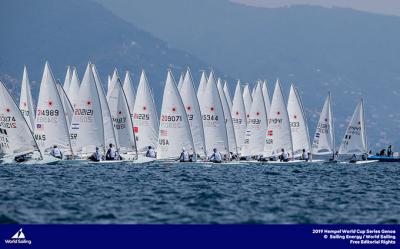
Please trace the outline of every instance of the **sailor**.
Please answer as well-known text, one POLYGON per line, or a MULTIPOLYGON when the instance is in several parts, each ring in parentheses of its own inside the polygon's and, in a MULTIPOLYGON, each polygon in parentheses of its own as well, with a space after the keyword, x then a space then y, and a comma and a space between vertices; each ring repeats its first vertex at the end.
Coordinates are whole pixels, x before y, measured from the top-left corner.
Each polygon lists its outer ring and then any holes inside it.
POLYGON ((379 154, 379 156, 385 156, 385 151, 387 150, 383 149, 382 149, 379 154))
POLYGON ((289 160, 289 156, 287 152, 285 152, 285 151, 282 147, 281 152, 282 152, 280 156, 280 161, 283 162, 288 162, 289 160))
POLYGON ((271 161, 277 161, 277 158, 274 151, 272 151, 272 154, 269 159, 271 161))
POLYGON ((28 154, 23 154, 21 155, 15 156, 14 158, 15 162, 19 163, 24 162, 26 162, 28 159, 28 154))
POLYGON ((350 160, 350 162, 356 162, 357 161, 357 157, 356 154, 353 154, 350 160))
POLYGON ((190 149, 191 153, 189 155, 189 161, 192 162, 196 162, 197 161, 197 157, 198 157, 196 153, 192 151, 194 150, 190 149))
POLYGON ((221 163, 222 161, 222 157, 221 153, 218 152, 216 148, 213 149, 213 154, 209 157, 209 161, 213 162, 214 163, 221 163))
POLYGON ((180 155, 179 160, 181 162, 189 162, 189 154, 183 146, 182 151, 180 155))
POLYGON ((390 145, 389 144, 387 151, 387 156, 391 157, 393 154, 392 150, 392 146, 390 145))
POLYGON ((56 158, 61 159, 62 159, 63 156, 61 151, 60 150, 57 146, 58 145, 54 145, 50 153, 50 155, 56 158))
POLYGON ((302 152, 301 159, 307 161, 308 163, 309 157, 309 156, 305 149, 303 149, 302 152))
POLYGON ((96 150, 88 159, 92 161, 97 162, 101 161, 101 155, 98 147, 96 147, 96 150))
POLYGON ((109 148, 106 153, 106 160, 119 160, 115 158, 118 156, 117 155, 116 151, 113 147, 113 144, 109 144, 109 148))
POLYGON ((337 162, 339 153, 338 152, 337 150, 332 156, 333 157, 328 160, 331 162, 337 162))
POLYGON ((115 159, 113 160, 123 160, 123 159, 120 154, 119 149, 116 150, 115 159))
POLYGON ((154 149, 153 150, 152 146, 148 146, 148 149, 146 153, 146 157, 155 158, 156 158, 156 153, 154 149))

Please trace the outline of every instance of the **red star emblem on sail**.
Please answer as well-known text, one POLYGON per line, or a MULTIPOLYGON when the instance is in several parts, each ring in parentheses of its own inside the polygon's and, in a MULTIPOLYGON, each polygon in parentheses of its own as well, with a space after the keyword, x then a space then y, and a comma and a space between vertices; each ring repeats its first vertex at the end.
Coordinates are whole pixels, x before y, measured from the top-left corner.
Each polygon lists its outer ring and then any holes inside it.
POLYGON ((211 111, 213 112, 214 111, 214 107, 211 107, 210 110, 211 111))
POLYGON ((280 115, 280 112, 278 110, 277 115, 280 115))
POLYGON ((172 112, 176 112, 176 107, 173 107, 172 110, 172 112))
POLYGON ((10 112, 10 108, 6 108, 6 112, 9 113, 10 112))
POLYGON ((89 107, 92 103, 89 99, 86 103, 89 107))
POLYGON ((48 106, 51 107, 53 106, 53 103, 50 99, 48 102, 48 106))
POLYGON ((187 110, 190 111, 191 110, 191 106, 187 106, 187 110))
POLYGON ((141 108, 145 111, 148 109, 146 108, 148 107, 144 106, 141 108))

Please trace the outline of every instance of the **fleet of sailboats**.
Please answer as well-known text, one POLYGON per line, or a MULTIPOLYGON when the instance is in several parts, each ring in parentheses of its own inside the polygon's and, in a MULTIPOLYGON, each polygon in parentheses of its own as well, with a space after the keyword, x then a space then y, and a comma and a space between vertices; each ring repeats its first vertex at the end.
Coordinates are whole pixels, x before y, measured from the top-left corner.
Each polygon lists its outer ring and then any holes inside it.
POLYGON ((313 156, 328 156, 331 162, 338 162, 339 156, 352 155, 350 162, 367 163, 368 148, 363 99, 358 103, 349 123, 341 143, 337 151, 335 145, 335 136, 331 94, 325 100, 313 138, 311 143, 306 114, 299 91, 292 83, 286 103, 279 80, 275 83, 275 88, 271 99, 266 81, 257 81, 251 91, 248 83, 243 87, 238 79, 232 99, 228 83, 220 78, 216 79, 213 70, 208 76, 202 71, 197 92, 190 69, 180 75, 178 85, 175 81, 171 69, 167 72, 160 114, 158 115, 152 90, 144 71, 142 71, 136 92, 130 72, 126 71, 123 84, 116 69, 108 78, 106 95, 98 72, 95 65, 89 62, 80 84, 77 69, 68 66, 63 85, 54 78, 50 65, 46 62, 40 87, 36 111, 34 105, 26 66, 23 72, 19 105, 14 101, 4 84, 0 82, 0 156, 3 163, 57 163, 61 160, 82 161, 92 157, 94 152, 105 155, 112 152, 118 154, 118 160, 122 160, 140 163, 155 160, 146 156, 150 149, 156 151, 157 160, 181 160, 186 153, 201 161, 208 161, 211 155, 220 153, 224 161, 239 160, 276 162, 314 162, 313 156), (57 148, 62 152, 63 158, 51 157, 53 148, 57 148), (353 160, 356 156, 365 160, 353 160))

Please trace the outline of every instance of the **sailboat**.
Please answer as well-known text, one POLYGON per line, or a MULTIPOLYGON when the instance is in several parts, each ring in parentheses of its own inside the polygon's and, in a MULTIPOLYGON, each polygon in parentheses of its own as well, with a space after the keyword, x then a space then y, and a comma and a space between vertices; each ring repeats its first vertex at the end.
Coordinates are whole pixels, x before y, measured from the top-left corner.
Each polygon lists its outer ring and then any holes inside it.
POLYGON ((24 68, 22 81, 20 97, 19 107, 24 117, 28 124, 30 129, 33 130, 34 126, 35 114, 33 102, 31 93, 31 89, 29 80, 26 65, 24 68))
POLYGON ((31 130, 26 120, 2 81, 0 81, 0 121, 1 119, 0 128, 0 151, 1 153, 0 162, 6 164, 16 163, 15 158, 24 155, 29 155, 25 164, 56 163, 58 160, 50 156, 43 156, 39 148, 31 130))
POLYGON ((247 122, 246 113, 242 94, 241 89, 240 81, 238 80, 236 87, 234 96, 233 101, 231 113, 233 122, 236 140, 237 147, 238 149, 238 153, 241 154, 244 147, 245 134, 246 130, 247 122))
POLYGON ((224 113, 226 127, 228 140, 228 146, 229 152, 230 152, 236 155, 238 153, 235 134, 234 127, 231 114, 231 109, 230 109, 222 86, 222 82, 220 78, 219 78, 217 82, 217 87, 220 97, 221 100, 224 113))
POLYGON ((79 93, 80 88, 80 84, 78 76, 77 69, 75 68, 74 67, 71 79, 71 81, 68 93, 67 94, 70 101, 74 109, 77 102, 77 100, 79 93))
POLYGON ((189 68, 188 68, 185 75, 181 88, 179 89, 182 100, 185 107, 188 118, 192 136, 193 138, 194 146, 195 150, 199 157, 203 159, 207 157, 205 143, 204 131, 201 112, 199 103, 196 94, 192 77, 191 73, 189 68))
POLYGON ((332 155, 332 161, 334 158, 335 150, 335 146, 334 125, 333 114, 331 100, 331 94, 329 93, 324 103, 316 129, 312 144, 312 155, 332 155))
POLYGON ((105 152, 105 148, 103 119, 100 101, 96 84, 93 72, 92 72, 90 63, 88 63, 84 74, 75 106, 74 114, 72 120, 70 129, 72 145, 74 151, 77 156, 82 159, 87 159, 91 154, 95 152, 95 148, 98 147, 101 151, 105 152))
POLYGON ((367 140, 365 123, 364 104, 363 99, 357 104, 357 105, 347 128, 343 139, 341 144, 339 148, 339 155, 358 155, 363 157, 363 160, 356 160, 352 159, 350 162, 359 164, 368 163, 374 162, 374 160, 366 161, 368 153, 367 140))
POLYGON ((122 84, 118 76, 112 78, 111 86, 114 87, 110 91, 108 101, 108 103, 114 126, 117 143, 117 148, 121 154, 122 158, 129 160, 137 159, 138 157, 136 142, 131 115, 128 102, 123 89, 122 84))
POLYGON ((308 127, 303 105, 298 90, 292 85, 291 85, 288 99, 288 103, 287 107, 289 118, 290 124, 291 134, 293 145, 293 158, 300 158, 303 153, 304 149, 306 154, 311 153, 311 148, 308 127))
POLYGON ((200 103, 202 100, 202 93, 204 92, 207 85, 208 78, 207 77, 205 71, 202 71, 201 77, 199 85, 197 92, 197 97, 199 101, 199 104, 202 104, 200 103))
POLYGON ((177 88, 179 91, 181 89, 184 79, 184 73, 182 72, 180 76, 177 88))
POLYGON ((135 133, 137 149, 139 153, 146 152, 149 146, 156 148, 158 144, 158 138, 159 122, 157 113, 156 108, 154 102, 153 95, 144 70, 143 70, 141 74, 136 96, 134 109, 133 114, 134 131, 135 133))
POLYGON ((72 76, 71 70, 70 66, 67 66, 67 70, 63 86, 64 91, 68 94, 66 95, 68 95, 71 82, 72 76))
POLYGON ((223 90, 229 106, 229 109, 232 110, 233 104, 231 96, 228 85, 227 81, 225 79, 224 83, 223 90))
POLYGON ((206 149, 208 155, 212 155, 214 148, 223 155, 228 155, 229 152, 228 141, 223 108, 219 93, 214 77, 214 73, 211 72, 207 82, 206 87, 204 91, 201 95, 202 101, 200 102, 200 106, 203 118, 203 124, 205 136, 206 149))
POLYGON ((248 139, 249 139, 248 154, 252 156, 256 156, 257 157, 263 154, 264 147, 267 129, 267 116, 265 108, 264 99, 262 92, 262 87, 259 81, 255 86, 254 96, 251 108, 249 115, 249 119, 247 129, 250 135, 248 139))
POLYGON ((196 154, 188 118, 185 109, 184 105, 170 70, 168 72, 164 90, 162 106, 161 111, 159 133, 159 142, 157 150, 157 158, 163 160, 170 159, 177 160, 184 149, 188 151, 188 153, 192 155, 196 154))
POLYGON ((277 80, 272 100, 270 112, 270 116, 268 118, 268 123, 267 138, 265 144, 263 156, 266 157, 276 157, 282 154, 282 149, 289 154, 290 159, 293 152, 293 146, 289 118, 279 80, 277 80))
POLYGON ((35 138, 42 154, 46 154, 53 146, 57 145, 64 155, 73 155, 73 150, 72 150, 68 124, 61 97, 57 88, 57 84, 51 71, 49 63, 46 62, 40 87, 34 133, 35 133, 35 138))
POLYGON ((133 87, 133 83, 131 77, 131 75, 129 71, 126 71, 123 87, 124 92, 129 106, 129 110, 131 111, 131 116, 133 120, 133 114, 135 101, 136 95, 135 88, 133 87))
POLYGON ((265 107, 267 113, 267 117, 269 117, 270 107, 271 103, 270 98, 268 87, 267 81, 265 80, 264 79, 262 86, 262 91, 264 99, 265 107))

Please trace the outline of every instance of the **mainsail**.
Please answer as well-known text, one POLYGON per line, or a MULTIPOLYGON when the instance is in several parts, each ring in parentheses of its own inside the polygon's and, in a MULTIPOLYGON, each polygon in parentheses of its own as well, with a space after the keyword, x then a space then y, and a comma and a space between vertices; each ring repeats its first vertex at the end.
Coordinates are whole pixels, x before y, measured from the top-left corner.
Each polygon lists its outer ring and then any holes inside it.
POLYGON ((217 149, 220 153, 225 154, 229 153, 228 146, 228 141, 223 108, 219 93, 216 84, 214 77, 213 72, 211 72, 206 87, 204 91, 201 95, 202 101, 200 102, 200 106, 203 118, 203 123, 207 153, 210 156, 213 152, 213 148, 217 149))
POLYGON ((67 122, 67 126, 70 127, 71 122, 74 111, 74 110, 64 89, 60 82, 57 81, 56 83, 58 92, 60 96, 66 117, 67 122))
POLYGON ((259 81, 256 85, 252 104, 248 123, 247 130, 250 134, 249 139, 249 145, 248 147, 250 155, 262 155, 264 148, 267 129, 267 117, 261 85, 259 81))
POLYGON ((182 100, 185 107, 189 122, 193 139, 195 149, 196 153, 200 155, 200 157, 205 157, 206 153, 204 133, 202 117, 198 100, 196 94, 191 73, 188 67, 181 88, 179 89, 182 100))
POLYGON ((238 152, 241 153, 244 146, 244 142, 247 123, 247 121, 244 103, 241 90, 240 81, 238 81, 236 87, 234 96, 233 101, 231 113, 235 133, 237 148, 238 148, 238 152))
POLYGON ((225 79, 224 83, 223 90, 229 106, 229 109, 232 110, 233 105, 231 95, 229 90, 227 81, 225 79))
POLYGON ((79 92, 80 88, 80 84, 78 76, 77 69, 75 68, 74 67, 71 79, 71 81, 68 93, 67 94, 70 101, 74 109, 75 109, 75 106, 78 100, 79 92))
POLYGON ((46 62, 40 87, 34 131, 36 141, 42 153, 56 144, 61 150, 70 152, 72 154, 71 144, 67 121, 62 101, 57 88, 56 82, 49 66, 48 62, 46 62))
MULTIPOLYGON (((250 85, 246 84, 243 90, 243 98, 246 114, 246 116, 247 120, 249 117, 251 107, 252 103, 252 99, 250 91, 249 86, 250 85)), ((248 123, 248 120, 247 121, 248 123)))
POLYGON ((202 104, 200 103, 202 100, 202 92, 203 94, 207 85, 207 81, 208 81, 205 71, 203 71, 201 77, 199 85, 197 92, 197 97, 199 101, 199 104, 202 104))
POLYGON ((265 107, 267 113, 267 117, 269 117, 270 105, 271 105, 269 92, 268 87, 267 81, 265 80, 264 79, 262 87, 262 91, 264 99, 265 107))
POLYGON ((320 115, 313 141, 312 146, 312 154, 317 155, 335 154, 335 143, 334 134, 333 117, 331 103, 331 94, 329 93, 326 99, 320 115))
POLYGON ((356 108, 350 121, 343 139, 339 149, 339 154, 357 154, 359 155, 368 153, 367 146, 367 141, 364 114, 364 104, 362 98, 356 107, 356 108))
POLYGON ((179 79, 178 86, 177 85, 178 90, 180 90, 182 86, 184 79, 184 73, 182 72, 179 79))
POLYGON ((128 103, 132 118, 133 120, 133 114, 135 101, 136 95, 135 88, 133 87, 133 83, 131 77, 131 75, 129 71, 127 71, 125 77, 123 87, 124 92, 128 103))
POLYGON ((28 153, 39 150, 36 142, 30 129, 28 124, 11 95, 9 93, 7 89, 2 81, 0 81, 0 149, 0 153, 11 156, 20 155, 28 153))
POLYGON ((155 106, 152 92, 148 82, 144 70, 142 72, 137 90, 133 115, 134 131, 135 132, 137 148, 139 152, 143 152, 147 150, 148 146, 156 147, 158 143, 158 136, 159 124, 158 117, 155 106))
POLYGON ((280 154, 282 149, 289 153, 293 153, 293 146, 292 142, 290 124, 285 102, 281 88, 279 80, 277 80, 272 100, 270 112, 270 116, 268 118, 268 124, 267 137, 264 150, 264 156, 271 156, 280 154))
POLYGON ((67 94, 68 95, 71 82, 72 77, 71 68, 70 66, 67 66, 67 70, 64 82, 63 88, 64 90, 67 94))
POLYGON ((178 159, 183 148, 191 154, 196 153, 193 141, 188 118, 186 113, 185 108, 178 90, 175 84, 171 71, 169 69, 164 89, 163 100, 161 111, 159 133, 159 142, 157 150, 158 155, 157 156, 158 159, 178 159))
POLYGON ((231 109, 230 109, 223 89, 221 80, 219 77, 218 81, 217 86, 220 97, 221 100, 224 113, 226 127, 228 139, 228 146, 229 152, 233 152, 234 154, 238 153, 236 141, 234 128, 231 113, 231 109))
POLYGON ((100 101, 94 75, 91 69, 91 65, 88 64, 83 78, 75 107, 70 129, 72 145, 75 152, 84 154, 94 152, 96 146, 105 150, 104 137, 103 118, 100 101))
POLYGON ((291 84, 290 91, 288 101, 288 106, 287 106, 290 123, 291 133, 293 145, 293 156, 298 157, 302 155, 304 149, 306 153, 309 153, 311 148, 308 128, 307 122, 304 110, 300 96, 297 89, 291 84))
POLYGON ((35 115, 34 107, 31 93, 31 89, 27 71, 26 66, 24 68, 22 81, 20 97, 19 107, 24 117, 28 124, 30 129, 33 130, 34 127, 35 115))

